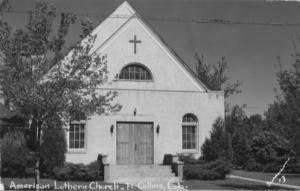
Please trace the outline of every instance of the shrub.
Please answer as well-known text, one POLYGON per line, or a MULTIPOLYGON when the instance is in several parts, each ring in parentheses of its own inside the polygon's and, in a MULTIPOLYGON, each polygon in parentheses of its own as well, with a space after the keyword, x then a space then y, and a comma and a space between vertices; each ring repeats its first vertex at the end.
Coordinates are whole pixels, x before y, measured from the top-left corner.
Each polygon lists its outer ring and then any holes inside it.
POLYGON ((300 174, 300 162, 296 163, 288 163, 284 172, 287 173, 293 173, 300 174))
POLYGON ((47 178, 53 178, 54 174, 53 169, 57 167, 61 167, 64 165, 65 161, 66 145, 65 134, 63 130, 55 129, 45 129, 43 133, 43 142, 41 146, 41 173, 42 177, 47 178))
POLYGON ((103 165, 98 162, 100 161, 95 161, 88 164, 88 173, 90 178, 91 176, 91 180, 101 180, 105 177, 103 177, 104 167, 103 165))
MULTIPOLYGON (((200 159, 198 159, 194 158, 192 154, 187 154, 189 155, 183 154, 179 154, 178 159, 180 161, 184 163, 184 165, 195 164, 201 164, 205 162, 204 160, 200 159)), ((177 164, 173 163, 171 167, 172 167, 172 172, 174 172, 177 177, 178 173, 177 164)))
POLYGON ((226 157, 228 150, 228 145, 226 135, 224 131, 224 120, 221 118, 217 118, 213 125, 212 131, 210 132, 210 136, 208 140, 207 137, 204 143, 201 148, 202 156, 203 160, 208 161, 212 161, 214 160, 226 158, 227 156, 226 157))
POLYGON ((9 132, 5 134, 2 140, 1 145, 2 146, 1 151, 1 173, 2 177, 23 178, 30 177, 34 175, 34 160, 35 162, 34 156, 27 147, 25 141, 24 134, 21 132, 15 131, 17 132, 9 132))
MULTIPOLYGON (((265 172, 270 172, 274 173, 279 171, 283 166, 287 159, 284 157, 280 158, 278 158, 278 159, 271 163, 267 164, 263 170, 265 172)), ((290 160, 285 167, 283 171, 283 173, 296 174, 300 173, 300 163, 295 160, 290 160)))
POLYGON ((191 179, 207 180, 211 180, 222 179, 220 174, 216 173, 215 171, 203 169, 201 165, 187 165, 189 166, 185 166, 184 175, 184 179, 188 180, 191 179))
POLYGON ((202 163, 202 161, 198 159, 195 159, 192 155, 188 155, 180 154, 178 159, 185 164, 197 164, 202 163))
POLYGON ((249 162, 245 165, 244 169, 248 171, 254 171, 259 172, 263 170, 263 165, 254 161, 250 162, 249 162))
POLYGON ((267 164, 263 167, 263 172, 269 173, 273 173, 278 172, 281 168, 283 166, 275 162, 272 162, 267 164))
MULTIPOLYGON (((1 171, 3 177, 12 177, 17 178, 34 177, 34 166, 36 158, 33 152, 29 148, 23 132, 19 131, 15 131, 13 132, 7 132, 4 136, 2 142, 1 159, 1 171)), ((41 177, 54 178, 53 168, 63 166, 65 160, 66 144, 64 131, 50 130, 45 130, 43 133, 43 142, 41 146, 41 160, 40 167, 41 177)))
MULTIPOLYGON (((283 166, 287 159, 286 157, 278 157, 273 161, 265 165, 265 167, 263 169, 264 172, 268 172, 275 173, 279 171, 283 166)), ((296 159, 291 159, 287 164, 284 169, 282 173, 292 173, 292 174, 296 173, 300 173, 300 163, 295 160, 296 159)))
POLYGON ((230 172, 229 164, 221 160, 218 160, 207 163, 199 164, 188 164, 184 165, 184 179, 188 180, 189 179, 209 180, 224 179, 230 172))
POLYGON ((70 180, 75 181, 86 181, 99 180, 103 180, 103 168, 101 164, 97 161, 95 161, 87 165, 81 164, 66 163, 64 167, 59 168, 55 168, 54 173, 55 171, 55 177, 57 180, 66 181, 70 180))
POLYGON ((247 137, 246 133, 242 132, 241 133, 237 133, 233 135, 232 140, 232 150, 233 148, 232 164, 233 164, 237 167, 242 167, 246 165, 250 158, 251 154, 248 148, 247 147, 247 137))

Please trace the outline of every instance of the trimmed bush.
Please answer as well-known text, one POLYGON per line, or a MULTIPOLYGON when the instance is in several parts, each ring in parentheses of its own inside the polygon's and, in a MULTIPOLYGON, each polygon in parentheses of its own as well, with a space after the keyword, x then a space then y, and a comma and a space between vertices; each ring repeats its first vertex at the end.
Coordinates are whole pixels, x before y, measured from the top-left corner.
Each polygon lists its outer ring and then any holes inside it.
POLYGON ((63 167, 63 166, 65 162, 65 154, 67 149, 64 131, 59 129, 45 129, 43 133, 43 142, 41 146, 41 174, 43 178, 53 178, 54 174, 53 169, 57 167, 63 167))
POLYGON ((16 132, 9 132, 5 134, 2 140, 1 145, 2 146, 1 151, 1 173, 2 177, 20 178, 24 178, 31 177, 34 175, 34 163, 35 159, 34 156, 26 146, 24 135, 22 132, 16 132))
POLYGON ((184 165, 184 179, 188 180, 191 179, 206 180, 210 180, 225 179, 226 175, 230 173, 230 171, 229 164, 221 160, 217 160, 211 162, 200 164, 188 164, 184 165))
POLYGON ((300 162, 296 163, 288 163, 284 172, 285 173, 291 173, 300 174, 300 162))
POLYGON ((244 168, 244 169, 248 171, 252 171, 261 172, 263 169, 263 165, 259 163, 255 162, 250 162, 246 164, 244 168))
MULTIPOLYGON (((29 149, 25 137, 24 133, 20 131, 12 131, 5 134, 2 141, 1 157, 1 173, 3 177, 22 178, 34 177, 34 166, 36 158, 34 152, 29 149)), ((43 133, 43 142, 41 146, 41 157, 40 170, 42 178, 53 178, 54 174, 53 169, 56 167, 63 167, 65 160, 66 144, 64 131, 59 130, 45 130, 43 133)))
POLYGON ((205 140, 201 148, 202 157, 201 158, 207 162, 216 160, 220 159, 224 159, 227 158, 228 152, 228 142, 227 137, 225 131, 224 132, 225 126, 224 119, 220 118, 217 118, 214 123, 211 131, 210 132, 210 137, 205 139, 205 140))
MULTIPOLYGON (((284 164, 286 159, 284 160, 281 159, 274 162, 268 164, 264 167, 263 171, 266 172, 276 173, 277 172, 283 167, 283 163, 284 164)), ((300 163, 297 163, 296 161, 290 160, 285 167, 283 173, 294 174, 299 174, 300 172, 300 163)))
POLYGON ((64 167, 60 168, 55 168, 54 173, 55 171, 55 177, 57 180, 64 181, 70 181, 68 180, 75 181, 86 181, 103 180, 103 168, 101 164, 97 161, 95 161, 87 165, 82 164, 66 163, 64 167))
POLYGON ((279 163, 273 162, 271 163, 266 164, 263 168, 263 172, 270 173, 274 173, 279 171, 282 167, 282 165, 277 164, 279 163))
POLYGON ((203 161, 198 159, 195 159, 192 155, 188 155, 180 154, 179 157, 179 161, 183 162, 185 164, 196 164, 203 163, 203 161))
POLYGON ((91 180, 103 180, 104 167, 99 161, 95 161, 93 162, 92 162, 87 165, 88 169, 88 174, 90 178, 91 176, 91 180))

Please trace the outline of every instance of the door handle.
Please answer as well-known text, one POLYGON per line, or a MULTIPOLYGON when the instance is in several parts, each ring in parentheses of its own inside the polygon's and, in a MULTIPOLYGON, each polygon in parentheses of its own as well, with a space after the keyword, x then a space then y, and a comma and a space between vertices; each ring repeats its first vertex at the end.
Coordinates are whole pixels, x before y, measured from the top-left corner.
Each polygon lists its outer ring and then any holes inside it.
POLYGON ((135 142, 135 150, 137 150, 137 144, 135 142))

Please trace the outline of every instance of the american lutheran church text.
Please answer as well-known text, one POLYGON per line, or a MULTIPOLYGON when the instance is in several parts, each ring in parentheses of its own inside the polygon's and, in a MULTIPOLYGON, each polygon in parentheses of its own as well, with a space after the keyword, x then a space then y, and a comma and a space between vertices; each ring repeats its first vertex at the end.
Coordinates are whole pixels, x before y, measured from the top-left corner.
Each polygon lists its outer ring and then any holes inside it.
POLYGON ((99 153, 107 155, 107 162, 114 166, 135 165, 158 165, 163 163, 164 154, 188 153, 199 157, 201 146, 209 133, 215 120, 219 117, 224 117, 224 97, 223 92, 210 91, 195 75, 191 69, 172 51, 151 27, 128 3, 124 2, 105 20, 92 31, 97 37, 94 45, 97 52, 107 55, 108 67, 108 79, 113 80, 117 75, 117 80, 113 83, 104 85, 102 90, 110 90, 117 91, 118 95, 114 101, 122 105, 122 109, 113 115, 103 116, 92 116, 88 121, 75 121, 71 123, 67 134, 68 150, 66 157, 67 162, 86 163, 96 160, 99 153))

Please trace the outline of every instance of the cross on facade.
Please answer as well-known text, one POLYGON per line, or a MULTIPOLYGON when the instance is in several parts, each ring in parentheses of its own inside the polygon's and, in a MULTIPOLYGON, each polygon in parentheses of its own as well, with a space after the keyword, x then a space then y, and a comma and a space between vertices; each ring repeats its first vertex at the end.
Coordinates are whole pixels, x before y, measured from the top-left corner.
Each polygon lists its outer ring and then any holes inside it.
POLYGON ((142 43, 142 41, 141 40, 137 40, 136 34, 135 36, 134 34, 134 39, 133 40, 129 40, 130 43, 134 43, 134 54, 136 54, 137 50, 137 43, 142 43))

